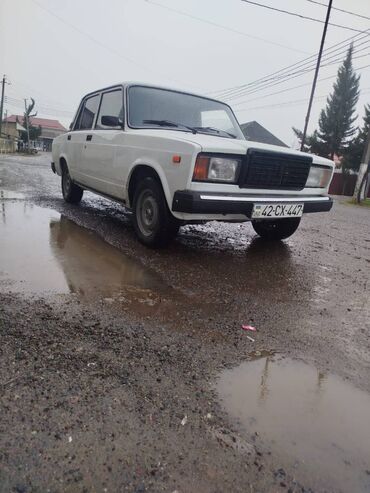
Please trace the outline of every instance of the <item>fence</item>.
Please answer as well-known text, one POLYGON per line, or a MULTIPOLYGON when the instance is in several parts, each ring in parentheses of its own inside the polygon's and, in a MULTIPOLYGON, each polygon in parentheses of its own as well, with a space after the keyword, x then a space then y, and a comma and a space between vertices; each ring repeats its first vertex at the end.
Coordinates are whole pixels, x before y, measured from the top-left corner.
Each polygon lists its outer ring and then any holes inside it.
POLYGON ((12 139, 0 138, 0 154, 8 153, 12 153, 16 151, 16 142, 12 139))
MULTIPOLYGON (((335 172, 331 184, 329 188, 329 194, 338 195, 342 195, 351 196, 353 195, 357 179, 357 174, 346 174, 335 172)), ((367 196, 370 198, 370 188, 367 196)))
POLYGON ((43 142, 38 140, 29 142, 29 145, 23 141, 10 138, 0 138, 0 154, 14 153, 18 151, 19 152, 28 152, 28 148, 31 153, 36 153, 39 151, 44 151, 49 150, 43 142))

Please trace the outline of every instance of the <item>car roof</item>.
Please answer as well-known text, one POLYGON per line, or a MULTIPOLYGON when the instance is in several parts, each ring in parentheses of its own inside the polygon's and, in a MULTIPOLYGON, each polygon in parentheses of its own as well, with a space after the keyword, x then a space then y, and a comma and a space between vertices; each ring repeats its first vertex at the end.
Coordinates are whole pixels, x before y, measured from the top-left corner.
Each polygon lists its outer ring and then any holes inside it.
POLYGON ((159 89, 170 91, 177 92, 193 96, 207 99, 222 103, 227 105, 228 104, 221 101, 208 96, 196 93, 179 88, 159 85, 142 82, 138 81, 126 81, 120 82, 106 87, 97 89, 86 94, 83 98, 84 100, 88 96, 104 91, 116 88, 120 86, 126 87, 137 86, 159 89))

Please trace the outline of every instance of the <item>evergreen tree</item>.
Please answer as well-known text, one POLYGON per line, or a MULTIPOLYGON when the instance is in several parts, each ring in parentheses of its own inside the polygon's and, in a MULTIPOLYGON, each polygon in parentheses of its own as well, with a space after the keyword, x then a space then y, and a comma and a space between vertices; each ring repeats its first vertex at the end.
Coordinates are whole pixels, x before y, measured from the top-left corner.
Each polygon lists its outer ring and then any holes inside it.
MULTIPOLYGON (((314 154, 325 156, 326 149, 324 144, 319 138, 317 129, 310 135, 306 135, 305 142, 303 149, 304 152, 308 152, 314 154)), ((291 127, 301 146, 301 144, 303 135, 302 131, 294 127, 291 127)))
POLYGON ((364 110, 365 108, 365 114, 363 118, 363 126, 358 130, 358 134, 356 136, 349 144, 345 152, 342 164, 344 173, 350 170, 358 171, 361 163, 362 156, 366 142, 370 126, 370 104, 366 104, 364 110))
POLYGON ((359 95, 359 82, 360 76, 357 76, 353 69, 352 62, 353 47, 351 44, 344 61, 338 70, 336 82, 334 84, 332 93, 327 98, 326 108, 321 111, 319 122, 319 128, 318 137, 322 141, 325 155, 333 158, 334 154, 342 155, 349 143, 349 139, 355 134, 356 130, 354 123, 356 120, 355 109, 359 95))

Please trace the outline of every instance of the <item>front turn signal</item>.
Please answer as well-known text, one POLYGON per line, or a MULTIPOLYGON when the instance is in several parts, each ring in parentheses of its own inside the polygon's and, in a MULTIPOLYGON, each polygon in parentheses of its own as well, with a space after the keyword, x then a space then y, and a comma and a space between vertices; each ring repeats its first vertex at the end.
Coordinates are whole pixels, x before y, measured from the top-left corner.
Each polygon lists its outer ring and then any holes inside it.
POLYGON ((210 159, 209 157, 202 156, 198 156, 196 160, 193 176, 193 181, 206 181, 208 178, 208 171, 210 159))

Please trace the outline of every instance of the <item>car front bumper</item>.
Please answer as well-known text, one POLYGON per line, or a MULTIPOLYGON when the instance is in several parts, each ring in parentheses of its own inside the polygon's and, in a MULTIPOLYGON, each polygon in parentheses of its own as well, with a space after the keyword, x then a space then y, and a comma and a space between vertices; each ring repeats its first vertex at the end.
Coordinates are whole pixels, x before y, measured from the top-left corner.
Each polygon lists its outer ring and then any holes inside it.
POLYGON ((298 203, 304 203, 304 208, 303 213, 323 212, 328 211, 332 208, 333 200, 327 196, 304 196, 300 195, 296 196, 288 195, 258 196, 250 194, 234 194, 202 192, 196 192, 188 190, 175 192, 172 207, 173 212, 210 215, 219 214, 229 215, 230 214, 244 215, 249 218, 251 217, 254 204, 266 204, 277 203, 281 204, 298 203))

